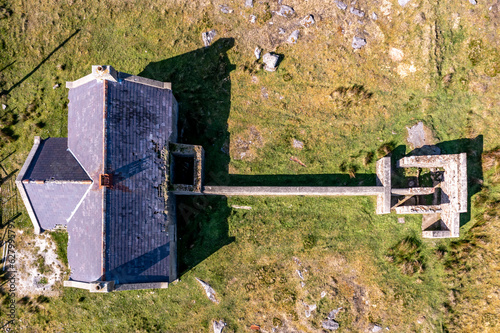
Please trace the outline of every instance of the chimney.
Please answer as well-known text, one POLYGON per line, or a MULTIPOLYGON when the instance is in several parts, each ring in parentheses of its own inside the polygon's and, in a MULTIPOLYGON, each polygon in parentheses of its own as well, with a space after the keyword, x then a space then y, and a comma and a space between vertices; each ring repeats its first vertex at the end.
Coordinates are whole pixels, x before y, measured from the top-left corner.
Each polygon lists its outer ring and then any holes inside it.
POLYGON ((108 188, 113 188, 113 175, 111 174, 101 174, 99 180, 99 188, 105 187, 108 188))
POLYGON ((92 74, 96 80, 107 80, 116 82, 117 80, 117 73, 115 69, 111 66, 107 65, 94 65, 96 66, 92 66, 92 74))

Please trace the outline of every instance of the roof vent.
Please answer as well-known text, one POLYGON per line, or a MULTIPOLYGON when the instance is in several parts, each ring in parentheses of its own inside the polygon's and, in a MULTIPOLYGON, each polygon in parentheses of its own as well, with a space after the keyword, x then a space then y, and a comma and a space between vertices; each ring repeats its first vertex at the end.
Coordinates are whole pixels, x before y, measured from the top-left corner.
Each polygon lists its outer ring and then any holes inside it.
POLYGON ((102 188, 102 187, 111 188, 113 187, 113 175, 111 174, 101 174, 100 176, 99 183, 99 187, 102 188))

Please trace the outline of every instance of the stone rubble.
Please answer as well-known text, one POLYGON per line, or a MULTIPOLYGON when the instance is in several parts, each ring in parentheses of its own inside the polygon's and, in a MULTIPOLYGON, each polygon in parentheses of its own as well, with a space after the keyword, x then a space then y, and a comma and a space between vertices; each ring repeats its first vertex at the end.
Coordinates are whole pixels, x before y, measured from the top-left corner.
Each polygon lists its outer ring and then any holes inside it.
POLYGON ((340 311, 342 308, 341 306, 340 308, 332 310, 328 315, 327 319, 322 322, 322 326, 324 329, 331 330, 336 330, 339 328, 339 324, 334 320, 336 316, 340 311))
POLYGON ((347 8, 348 7, 347 4, 346 4, 341 1, 335 1, 336 4, 338 8, 345 11, 347 8))
POLYGON ((261 53, 261 49, 258 47, 256 47, 254 51, 254 54, 257 60, 260 59, 261 53))
POLYGON ((279 57, 278 55, 269 53, 266 53, 262 58, 262 60, 265 65, 264 69, 267 71, 275 71, 278 63, 279 57))
POLYGON ((276 13, 277 15, 288 18, 289 17, 291 17, 295 12, 293 8, 289 6, 285 5, 281 5, 280 9, 276 13))
POLYGON ((197 278, 195 278, 200 284, 204 289, 208 298, 213 302, 218 304, 219 302, 216 298, 216 293, 214 289, 207 283, 197 278))
POLYGON ((222 320, 218 321, 214 321, 213 323, 213 327, 214 333, 222 333, 222 332, 224 328, 227 324, 222 320))
POLYGON ((365 39, 360 37, 354 36, 353 39, 352 43, 352 47, 355 49, 360 49, 366 45, 366 41, 365 39))
POLYGON ((210 30, 210 31, 202 33, 202 37, 203 41, 205 47, 208 47, 212 42, 216 34, 216 31, 214 30, 210 30))
POLYGON ((232 9, 226 5, 221 5, 219 6, 222 13, 227 14, 233 13, 233 9, 232 9))
POLYGON ((350 10, 351 13, 361 18, 364 17, 365 13, 362 11, 353 7, 351 7, 350 10))
POLYGON ((304 147, 304 143, 303 142, 296 139, 293 139, 293 144, 292 142, 293 148, 302 149, 304 147))
POLYGON ((296 44, 299 37, 300 30, 296 30, 294 31, 293 31, 291 35, 288 37, 287 42, 290 44, 296 44))
POLYGON ((311 15, 307 15, 307 16, 303 18, 300 22, 300 23, 303 27, 308 28, 315 24, 315 21, 313 16, 311 15))

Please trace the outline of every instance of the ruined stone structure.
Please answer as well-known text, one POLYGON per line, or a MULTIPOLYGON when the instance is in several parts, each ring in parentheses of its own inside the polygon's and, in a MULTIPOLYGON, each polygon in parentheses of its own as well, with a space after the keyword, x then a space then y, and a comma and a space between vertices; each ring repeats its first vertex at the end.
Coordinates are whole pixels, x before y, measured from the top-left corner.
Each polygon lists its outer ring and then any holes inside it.
POLYGON ((376 164, 377 186, 354 186, 344 187, 340 186, 324 187, 311 186, 307 187, 279 187, 257 186, 248 187, 242 186, 205 186, 203 193, 209 195, 224 195, 228 196, 235 195, 275 195, 284 196, 289 195, 332 196, 377 196, 376 214, 387 214, 393 211, 397 214, 423 214, 422 232, 424 238, 436 238, 459 237, 460 213, 467 213, 467 176, 466 153, 449 155, 433 155, 404 157, 397 162, 397 166, 402 168, 409 167, 437 169, 443 169, 442 181, 434 187, 421 187, 395 188, 391 187, 392 170, 390 157, 381 158, 376 164), (412 205, 408 204, 411 197, 438 194, 438 203, 412 205))
POLYGON ((459 237, 460 213, 467 212, 467 174, 465 154, 404 157, 397 162, 397 167, 438 168, 444 170, 442 181, 432 187, 392 188, 393 171, 390 157, 381 158, 376 164, 377 186, 344 187, 340 186, 323 187, 219 186, 203 186, 204 151, 202 147, 177 143, 177 104, 169 84, 115 71, 111 66, 92 66, 92 73, 76 81, 66 83, 69 90, 68 138, 49 138, 42 141, 38 136, 16 181, 36 234, 59 227, 68 228, 68 260, 71 271, 70 280, 63 282, 65 286, 81 288, 96 292, 137 289, 164 288, 177 277, 176 228, 176 195, 244 195, 377 196, 376 213, 423 214, 423 237, 459 237), (437 200, 431 204, 423 204, 411 198, 432 194, 437 200))

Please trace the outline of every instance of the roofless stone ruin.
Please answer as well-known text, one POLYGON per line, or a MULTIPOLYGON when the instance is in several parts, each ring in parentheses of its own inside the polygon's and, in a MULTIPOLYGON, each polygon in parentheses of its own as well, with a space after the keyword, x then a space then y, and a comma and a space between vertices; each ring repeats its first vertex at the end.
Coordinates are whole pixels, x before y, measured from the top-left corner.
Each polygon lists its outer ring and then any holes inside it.
POLYGON ((393 174, 391 157, 384 157, 376 162, 376 186, 204 186, 203 179, 204 152, 202 147, 177 143, 177 127, 178 107, 170 84, 119 72, 110 66, 92 66, 92 73, 66 85, 69 90, 68 121, 68 138, 35 138, 33 146, 17 178, 16 183, 33 225, 36 234, 57 228, 68 228, 68 258, 71 274, 65 286, 87 289, 93 292, 103 292, 138 289, 165 288, 177 278, 176 223, 175 195, 262 195, 285 196, 295 195, 322 196, 376 196, 376 214, 423 214, 422 231, 425 238, 459 237, 460 213, 467 212, 467 175, 466 154, 409 156, 396 161, 396 168, 438 168, 443 171, 440 183, 432 187, 393 188, 391 180, 393 174), (433 204, 422 204, 410 198, 434 194, 433 204))

